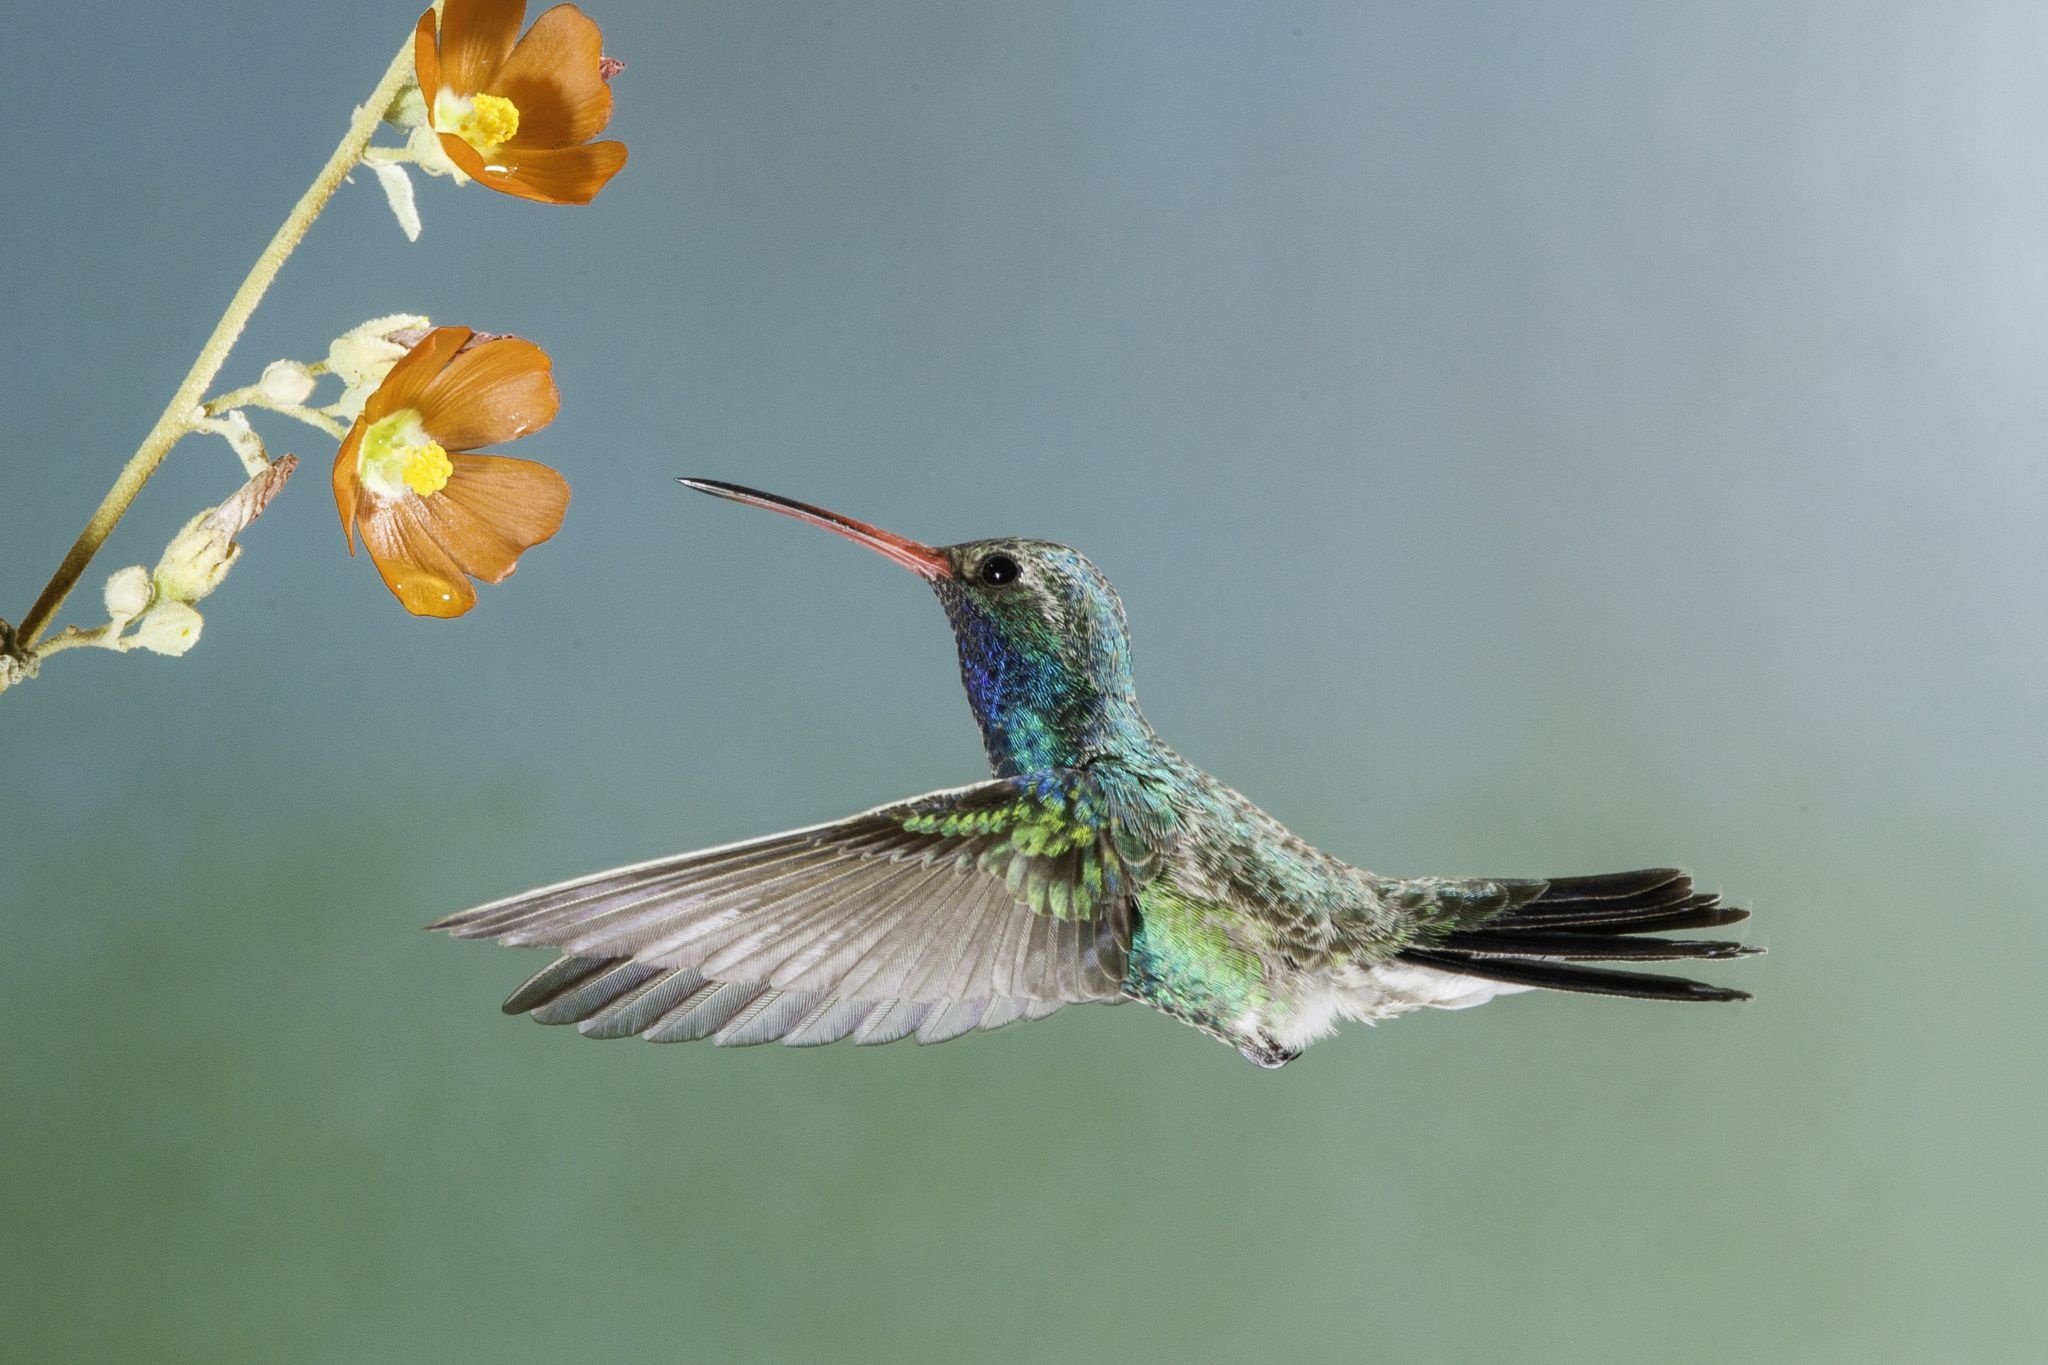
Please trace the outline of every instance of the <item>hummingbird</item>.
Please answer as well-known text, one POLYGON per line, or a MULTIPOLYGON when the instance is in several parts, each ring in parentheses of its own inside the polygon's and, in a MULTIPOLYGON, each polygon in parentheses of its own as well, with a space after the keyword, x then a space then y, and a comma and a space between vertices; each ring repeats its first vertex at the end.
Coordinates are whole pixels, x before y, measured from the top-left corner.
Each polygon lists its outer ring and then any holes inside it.
POLYGON ((1745 992, 1611 965, 1732 958, 1760 951, 1736 942, 1659 936, 1746 919, 1674 867, 1544 879, 1391 877, 1360 869, 1314 847, 1166 746, 1139 711, 1124 607, 1107 578, 1077 550, 1038 539, 996 538, 932 547, 806 503, 729 483, 691 477, 684 486, 828 529, 911 570, 935 590, 955 634, 962 680, 992 769, 990 779, 878 807, 842 820, 593 874, 456 913, 429 926, 457 937, 555 949, 562 955, 518 987, 501 1008, 597 1037, 746 1044, 937 1042, 1049 1015, 1072 1003, 1139 1001, 1233 1047, 1260 1067, 1281 1068, 1344 1019, 1374 1022, 1424 1008, 1460 1009, 1533 989, 1673 1001, 1746 1001, 1745 992))

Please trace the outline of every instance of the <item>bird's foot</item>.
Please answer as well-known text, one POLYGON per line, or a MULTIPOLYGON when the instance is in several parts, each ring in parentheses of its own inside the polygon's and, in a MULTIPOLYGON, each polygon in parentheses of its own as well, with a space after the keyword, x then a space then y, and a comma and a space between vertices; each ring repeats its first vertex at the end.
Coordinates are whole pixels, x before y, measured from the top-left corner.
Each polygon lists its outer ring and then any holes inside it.
POLYGON ((1239 1041, 1238 1048, 1241 1054, 1249 1060, 1266 1069, 1278 1069, 1299 1057, 1301 1051, 1285 1049, 1269 1039, 1239 1041))

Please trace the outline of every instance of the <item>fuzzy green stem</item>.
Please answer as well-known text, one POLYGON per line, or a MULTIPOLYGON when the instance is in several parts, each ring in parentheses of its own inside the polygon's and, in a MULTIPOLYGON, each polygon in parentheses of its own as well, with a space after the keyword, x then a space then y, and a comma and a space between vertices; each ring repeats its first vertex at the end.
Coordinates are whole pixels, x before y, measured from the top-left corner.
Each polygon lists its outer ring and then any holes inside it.
POLYGON ((94 647, 120 650, 119 635, 127 622, 110 622, 91 630, 70 627, 38 646, 36 653, 39 659, 55 653, 78 647, 94 647))
MULTIPOLYGON (((251 407, 279 413, 316 428, 337 439, 346 435, 348 426, 329 412, 302 404, 283 404, 272 401, 264 395, 261 385, 255 384, 225 393, 207 401, 201 409, 207 419, 217 419, 234 408, 251 407)), ((307 369, 316 375, 327 373, 327 368, 323 362, 307 369)))
POLYGON ((413 73, 413 48, 409 37, 365 103, 355 111, 346 135, 271 240, 236 293, 184 379, 15 632, 14 650, 32 651, 89 564, 174 444, 191 430, 190 415, 218 373, 267 289, 347 175, 358 165, 381 120, 413 73))

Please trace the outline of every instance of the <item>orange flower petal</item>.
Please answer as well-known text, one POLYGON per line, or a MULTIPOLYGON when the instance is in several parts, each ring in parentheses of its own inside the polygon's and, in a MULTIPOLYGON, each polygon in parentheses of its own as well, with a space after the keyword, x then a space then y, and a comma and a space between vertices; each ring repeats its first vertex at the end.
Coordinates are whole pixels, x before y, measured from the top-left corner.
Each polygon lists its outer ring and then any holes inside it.
POLYGON ((358 506, 361 497, 358 473, 359 448, 367 420, 359 417, 345 437, 338 451, 332 474, 332 484, 350 556, 355 555, 358 506))
POLYGON ((464 139, 452 133, 440 132, 435 132, 444 151, 466 175, 493 188, 501 187, 492 183, 494 178, 502 178, 508 169, 500 165, 495 173, 485 162, 473 146, 464 139))
POLYGON ((417 406, 426 431, 451 452, 514 440, 549 424, 559 411, 559 396, 551 376, 551 361, 539 347, 521 338, 503 336, 460 350, 423 384, 406 406, 417 406))
POLYGON ((522 147, 512 143, 495 151, 490 166, 460 139, 443 134, 441 141, 457 164, 478 181, 502 192, 540 202, 562 204, 587 204, 625 164, 628 151, 623 143, 608 141, 563 148, 522 147), (466 161, 459 148, 469 152, 466 161))
POLYGON ((475 334, 471 329, 460 327, 441 327, 435 329, 398 360, 366 402, 357 425, 374 422, 400 409, 422 407, 421 392, 475 334))
POLYGON ((598 135, 611 119, 613 94, 600 72, 602 37, 598 25, 572 4, 558 4, 544 13, 520 40, 493 80, 488 92, 510 99, 519 111, 519 130, 511 142, 518 148, 557 148, 580 144, 598 135))
POLYGON ((437 539, 424 514, 423 500, 414 495, 370 504, 361 519, 362 540, 386 585, 411 614, 447 618, 461 615, 474 606, 477 594, 454 557, 437 539))
POLYGON ((437 29, 434 11, 430 8, 421 17, 415 29, 414 51, 416 76, 426 108, 431 111, 441 85, 441 64, 438 45, 437 29))
POLYGON ((493 76, 513 50, 525 9, 525 0, 445 0, 439 34, 440 77, 457 94, 468 98, 486 88, 493 76))
POLYGON ((557 534, 570 499, 569 485, 555 469, 534 462, 498 456, 459 454, 453 456, 454 474, 440 493, 424 500, 424 510, 439 540, 466 573, 488 582, 499 582, 512 573, 521 553, 557 534))

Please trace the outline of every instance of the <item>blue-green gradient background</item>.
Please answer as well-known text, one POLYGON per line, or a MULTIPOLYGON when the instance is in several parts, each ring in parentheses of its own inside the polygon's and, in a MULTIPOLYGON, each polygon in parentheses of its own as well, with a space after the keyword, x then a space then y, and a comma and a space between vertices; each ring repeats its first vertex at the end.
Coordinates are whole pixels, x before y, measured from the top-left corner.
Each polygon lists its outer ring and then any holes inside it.
MULTIPOLYGON (((2037 4, 591 4, 626 72, 615 123, 632 163, 585 211, 424 183, 425 239, 406 245, 367 176, 336 199, 237 351, 224 383, 394 309, 533 337, 556 357, 563 416, 515 452, 556 462, 576 488, 566 528, 461 622, 413 621, 341 546, 319 435, 267 425, 307 466, 257 526, 188 658, 68 653, 0 703, 0 1352, 17 1360, 2023 1361, 2048 1339, 2044 1220, 2043 577, 2048 570, 2048 18, 2037 4), (982 771, 941 614, 910 576, 825 535, 676 490, 683 473, 791 492, 936 542, 1018 532, 1083 546, 1124 591, 1150 717, 1175 744, 1330 850, 1390 873, 1570 874, 1678 860, 1745 905, 1770 956, 1713 973, 1758 991, 1750 1006, 1692 1010, 1550 996, 1348 1030, 1277 1075, 1142 1009, 1092 1009, 939 1048, 738 1052, 587 1041, 496 1013, 536 957, 421 934, 444 911, 601 866, 834 817, 982 771)), ((1 48, 0 611, 17 620, 414 17, 404 5, 19 6, 1 48)), ((180 447, 66 614, 235 481, 225 446, 180 447)))

